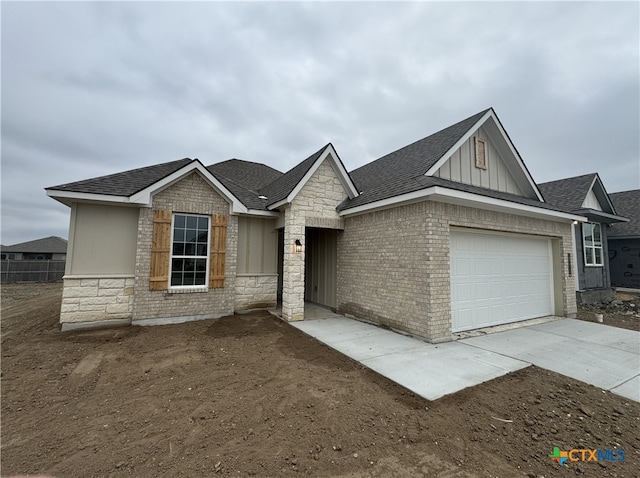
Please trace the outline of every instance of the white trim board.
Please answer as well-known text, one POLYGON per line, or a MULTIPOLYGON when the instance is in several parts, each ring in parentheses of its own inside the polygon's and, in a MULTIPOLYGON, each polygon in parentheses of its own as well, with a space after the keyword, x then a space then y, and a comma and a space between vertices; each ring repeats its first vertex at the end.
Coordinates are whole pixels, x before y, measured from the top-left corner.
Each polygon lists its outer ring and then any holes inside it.
MULTIPOLYGON (((432 176, 439 170, 441 166, 447 162, 456 151, 462 147, 462 145, 474 135, 478 129, 491 119, 502 137, 512 156, 515 160, 529 186, 533 191, 540 202, 545 202, 536 184, 526 168, 522 159, 515 148, 506 132, 502 126, 493 109, 491 109, 479 120, 425 173, 425 176, 432 176)), ((491 135, 491 131, 487 130, 487 134, 489 135, 492 142, 497 143, 491 135)), ((515 181, 518 181, 517 175, 510 171, 515 181)), ((509 167, 507 158, 503 158, 508 169, 509 167)))
POLYGON ((347 216, 365 213, 373 210, 394 207, 403 204, 427 199, 473 207, 481 209, 485 209, 525 216, 542 218, 561 222, 570 221, 587 222, 587 217, 525 205, 513 202, 445 188, 438 186, 428 188, 341 211, 339 216, 347 216))
POLYGON ((268 206, 268 210, 274 210, 291 203, 306 184, 324 161, 328 159, 338 178, 347 192, 349 198, 353 199, 359 195, 351 179, 341 162, 337 160, 338 156, 333 146, 329 144, 303 177, 285 199, 282 200, 268 206))

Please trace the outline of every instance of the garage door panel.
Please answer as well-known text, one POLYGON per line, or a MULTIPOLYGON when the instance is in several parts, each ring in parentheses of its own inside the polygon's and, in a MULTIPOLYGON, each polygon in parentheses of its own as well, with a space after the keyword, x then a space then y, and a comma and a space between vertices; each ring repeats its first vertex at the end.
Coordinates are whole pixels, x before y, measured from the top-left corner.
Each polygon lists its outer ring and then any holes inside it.
POLYGON ((454 332, 518 321, 552 314, 553 306, 551 249, 549 240, 517 236, 451 231, 451 255, 452 328, 454 332))

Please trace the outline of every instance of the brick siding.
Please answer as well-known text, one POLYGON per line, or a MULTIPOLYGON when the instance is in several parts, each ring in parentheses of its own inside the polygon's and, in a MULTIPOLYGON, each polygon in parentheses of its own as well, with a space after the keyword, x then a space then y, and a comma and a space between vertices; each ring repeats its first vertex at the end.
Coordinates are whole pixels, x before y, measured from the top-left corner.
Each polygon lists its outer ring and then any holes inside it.
POLYGON ((166 291, 149 291, 149 282, 153 220, 153 209, 170 210, 174 212, 198 214, 229 214, 229 203, 210 186, 198 173, 194 172, 154 196, 153 201, 153 208, 143 208, 139 215, 136 261, 135 284, 135 296, 133 310, 133 320, 182 317, 199 318, 233 314, 235 302, 235 283, 237 252, 237 237, 238 225, 237 216, 229 216, 227 231, 225 279, 225 287, 220 289, 209 289, 205 292, 177 293, 166 291))
POLYGON ((559 240, 562 272, 563 312, 565 316, 574 315, 576 311, 573 277, 568 277, 567 253, 572 253, 571 228, 570 224, 430 201, 411 204, 346 218, 344 231, 338 239, 338 278, 337 291, 338 311, 386 325, 435 342, 451 339, 451 310, 449 257, 450 227, 455 226, 497 231, 541 235, 559 240))

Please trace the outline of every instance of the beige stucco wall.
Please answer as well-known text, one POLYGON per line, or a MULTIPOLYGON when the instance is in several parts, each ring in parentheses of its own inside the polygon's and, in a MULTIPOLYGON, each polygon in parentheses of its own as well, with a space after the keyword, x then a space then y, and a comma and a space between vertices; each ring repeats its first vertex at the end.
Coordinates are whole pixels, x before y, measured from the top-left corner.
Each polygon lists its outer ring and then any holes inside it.
POLYGON ((283 317, 290 321, 304 319, 305 258, 305 227, 329 227, 335 229, 341 229, 343 222, 336 212, 336 208, 348 195, 336 173, 329 159, 325 159, 284 212, 284 253, 283 276, 283 317), (297 254, 294 249, 294 243, 297 238, 303 245, 303 252, 297 254))
POLYGON ((67 275, 82 275, 133 274, 135 270, 136 245, 139 208, 78 203, 72 206, 66 270, 67 275))
POLYGON ((210 186, 198 173, 194 172, 154 196, 152 208, 141 209, 138 224, 138 231, 135 276, 135 291, 133 311, 133 321, 149 319, 176 318, 187 320, 220 316, 226 314, 232 314, 234 309, 238 227, 237 216, 229 216, 227 230, 225 284, 224 289, 210 289, 198 292, 149 291, 149 282, 153 221, 153 210, 158 209, 184 213, 205 214, 229 214, 229 203, 210 186))
POLYGON ((278 232, 276 228, 276 219, 267 219, 251 217, 238 217, 238 247, 237 274, 273 274, 277 273, 277 250, 278 232))
POLYGON ((338 311, 386 325, 435 342, 451 339, 450 273, 449 262, 450 227, 455 226, 539 235, 556 239, 561 253, 557 259, 561 272, 561 293, 562 315, 570 316, 576 313, 574 278, 568 276, 567 256, 572 251, 571 224, 550 221, 430 201, 426 201, 346 218, 344 231, 338 238, 338 311))

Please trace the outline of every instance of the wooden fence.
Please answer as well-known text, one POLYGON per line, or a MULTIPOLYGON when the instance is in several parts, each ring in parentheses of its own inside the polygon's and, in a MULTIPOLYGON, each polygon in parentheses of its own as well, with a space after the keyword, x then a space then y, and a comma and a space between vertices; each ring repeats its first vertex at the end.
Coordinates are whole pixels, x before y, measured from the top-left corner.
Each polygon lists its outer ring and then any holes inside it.
POLYGON ((62 280, 64 274, 66 261, 62 260, 1 260, 0 282, 4 283, 19 282, 50 282, 62 280))

